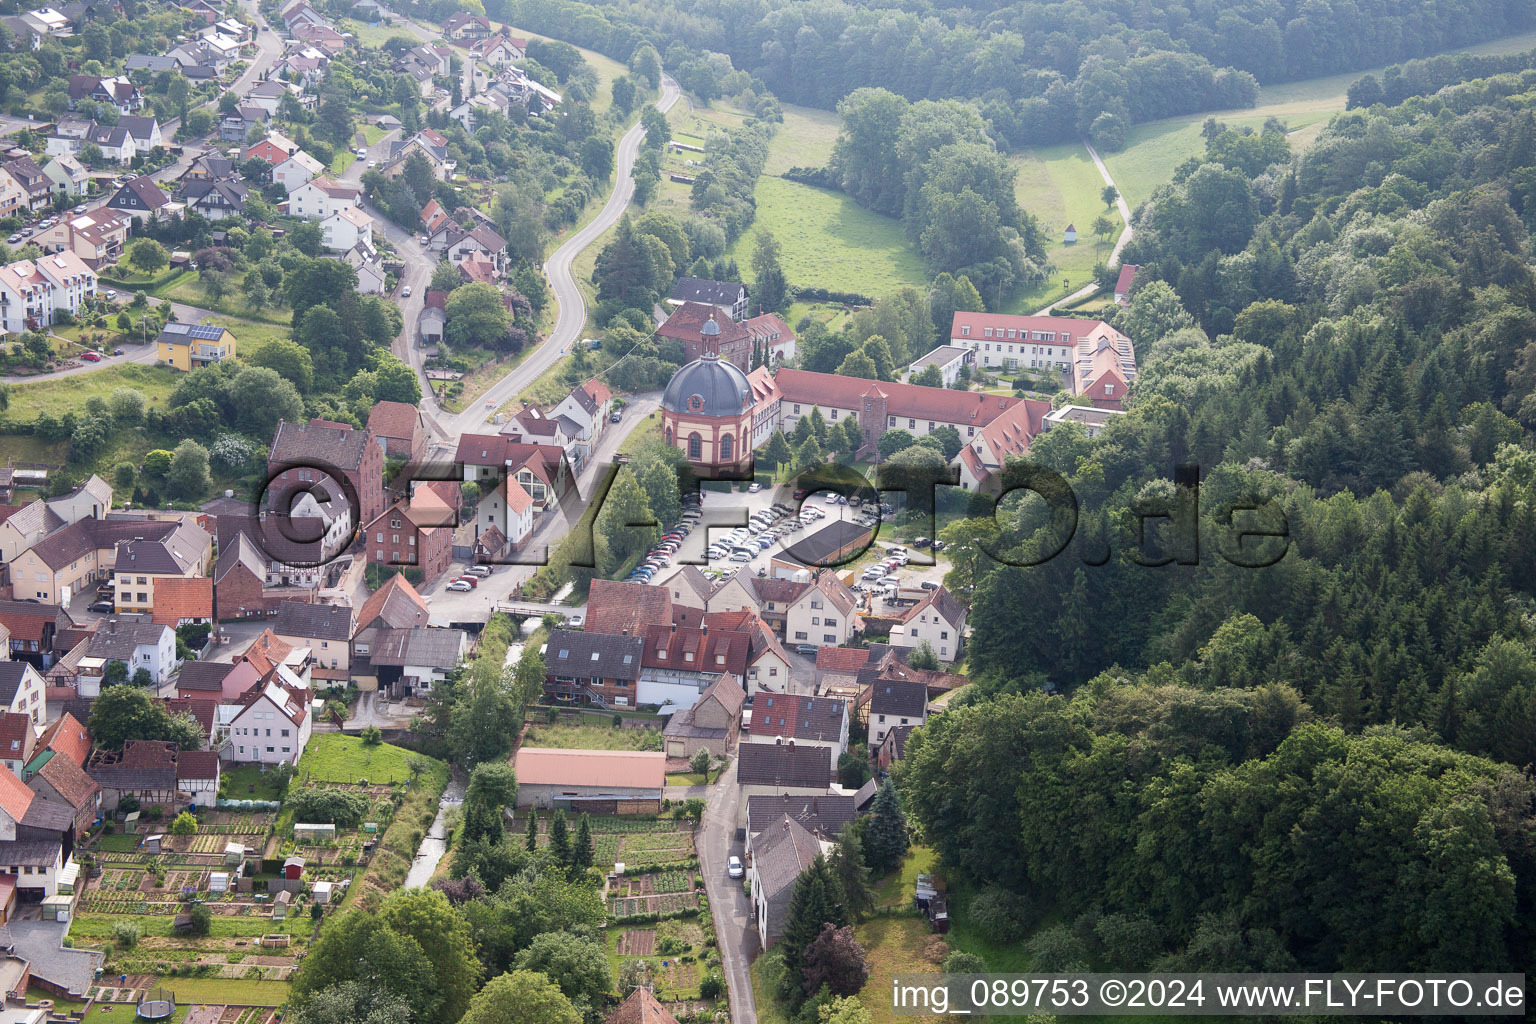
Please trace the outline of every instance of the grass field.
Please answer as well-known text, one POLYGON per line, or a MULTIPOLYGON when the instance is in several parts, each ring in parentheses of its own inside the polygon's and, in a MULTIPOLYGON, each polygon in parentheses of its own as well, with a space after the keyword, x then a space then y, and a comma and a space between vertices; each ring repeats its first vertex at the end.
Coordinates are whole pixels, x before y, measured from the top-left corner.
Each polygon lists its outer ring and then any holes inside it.
POLYGON ((770 147, 764 171, 764 175, 780 175, 786 170, 794 166, 815 167, 825 166, 830 159, 833 147, 840 130, 840 119, 835 112, 791 105, 783 105, 784 122, 780 126, 770 147))
POLYGON ((661 750, 661 734, 657 729, 615 728, 610 726, 541 723, 528 725, 521 747, 548 747, 570 749, 632 750, 661 750))
POLYGON ((307 773, 311 779, 322 782, 355 783, 364 778, 375 785, 410 781, 409 760, 419 756, 408 750, 389 744, 365 745, 361 738, 337 733, 325 733, 314 736, 298 765, 300 778, 307 773))
POLYGON ((757 213, 753 228, 737 242, 731 252, 740 266, 748 267, 755 247, 754 231, 759 228, 771 231, 782 247, 782 265, 790 284, 853 291, 878 299, 908 285, 922 287, 925 282, 923 263, 906 239, 899 221, 867 211, 842 194, 766 175, 760 178, 756 189, 757 213))
POLYGON ((1117 213, 1105 207, 1100 197, 1103 183, 1085 149, 1078 144, 1065 144, 1012 155, 1009 160, 1017 173, 1015 192, 1020 207, 1037 218, 1046 240, 1046 253, 1056 270, 1045 283, 1003 297, 1002 312, 1031 313, 1055 298, 1090 281, 1094 263, 1107 259, 1123 225, 1117 213), (1102 241, 1092 234, 1092 224, 1101 215, 1108 215, 1115 223, 1115 232, 1102 241), (1076 226, 1078 241, 1070 246, 1063 243, 1063 231, 1069 225, 1076 226))
MULTIPOLYGON (((156 367, 137 364, 120 364, 90 372, 38 382, 13 384, 6 418, 18 422, 32 422, 44 410, 57 417, 69 412, 80 412, 91 397, 108 398, 117 387, 131 387, 143 393, 151 406, 165 403, 181 374, 167 367, 156 367)), ((9 445, 10 438, 0 444, 9 445)))
MULTIPOLYGON (((213 915, 209 935, 213 938, 246 938, 283 932, 290 934, 294 944, 307 943, 312 925, 308 918, 293 917, 283 922, 274 922, 268 917, 248 917, 213 915)), ((97 940, 109 938, 115 925, 123 919, 121 915, 81 914, 76 916, 71 925, 71 935, 77 946, 84 944, 81 940, 97 940)), ((134 919, 141 926, 145 938, 171 938, 174 918, 167 915, 140 915, 134 919)), ((187 939, 194 944, 199 940, 187 939)))
POLYGON ((221 795, 230 799, 253 800, 281 800, 282 793, 269 773, 264 773, 259 765, 247 764, 226 768, 221 772, 220 781, 221 795))

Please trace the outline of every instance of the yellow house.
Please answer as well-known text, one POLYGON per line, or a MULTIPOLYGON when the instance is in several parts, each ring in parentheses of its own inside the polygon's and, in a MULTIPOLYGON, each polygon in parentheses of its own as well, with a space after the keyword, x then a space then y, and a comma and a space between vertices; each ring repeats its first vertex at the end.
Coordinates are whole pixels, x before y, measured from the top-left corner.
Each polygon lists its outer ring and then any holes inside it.
POLYGON ((227 328, 210 325, 190 324, 173 321, 168 323, 157 338, 157 360, 180 370, 185 371, 227 358, 232 359, 236 354, 236 338, 227 328))

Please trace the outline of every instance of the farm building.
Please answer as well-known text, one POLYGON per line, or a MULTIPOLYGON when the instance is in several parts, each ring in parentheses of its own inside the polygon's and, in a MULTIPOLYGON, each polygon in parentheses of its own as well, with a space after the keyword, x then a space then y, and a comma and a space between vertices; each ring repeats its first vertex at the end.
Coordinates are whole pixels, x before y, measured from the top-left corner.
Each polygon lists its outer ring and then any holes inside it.
POLYGON ((521 748, 516 755, 515 766, 518 783, 517 807, 558 807, 595 813, 657 813, 665 781, 665 756, 662 752, 521 748))

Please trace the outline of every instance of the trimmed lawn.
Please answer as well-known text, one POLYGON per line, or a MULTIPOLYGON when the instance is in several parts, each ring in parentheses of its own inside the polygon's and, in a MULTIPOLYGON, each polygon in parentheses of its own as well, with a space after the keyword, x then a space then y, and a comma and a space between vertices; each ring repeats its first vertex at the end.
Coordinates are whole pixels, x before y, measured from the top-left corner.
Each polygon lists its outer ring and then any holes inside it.
POLYGON ((216 302, 209 298, 204 290, 198 273, 190 272, 151 292, 157 297, 247 320, 261 321, 286 327, 291 320, 291 315, 275 310, 251 311, 244 303, 237 281, 231 281, 226 294, 216 302))
POLYGON ((288 1001, 289 982, 280 981, 212 978, 183 978, 163 977, 159 983, 173 992, 179 1005, 183 1003, 226 1003, 263 1006, 278 1006, 288 1001))
POLYGON ((703 774, 692 772, 672 773, 666 775, 666 784, 674 786, 696 786, 712 784, 719 778, 720 770, 712 770, 707 780, 703 774))
POLYGON ((612 726, 538 723, 527 726, 521 747, 547 747, 569 749, 593 749, 626 751, 639 750, 662 750, 661 730, 645 728, 616 728, 612 726))
POLYGON ((108 398, 117 387, 131 387, 143 393, 151 406, 166 402, 182 374, 167 367, 146 366, 138 364, 118 364, 87 373, 32 383, 12 383, 10 402, 5 418, 19 422, 32 422, 45 410, 55 416, 83 410, 87 400, 93 397, 108 398))
POLYGON ((270 774, 262 772, 261 766, 253 764, 245 764, 226 769, 221 772, 221 796, 229 799, 281 801, 282 794, 270 774))
POLYGON ((922 261, 907 241, 899 221, 863 209, 845 195, 764 174, 756 186, 757 215, 753 226, 729 252, 741 266, 750 266, 756 227, 771 231, 781 246, 783 269, 791 284, 857 292, 878 299, 906 286, 924 287, 925 279, 922 261))
POLYGON ((897 1015, 892 1004, 893 976, 899 973, 939 973, 940 967, 922 956, 923 947, 934 937, 925 919, 906 917, 873 918, 856 927, 855 932, 868 955, 869 977, 858 998, 869 1011, 872 1024, 904 1022, 931 1022, 935 1024, 946 1018, 936 1014, 897 1015))
MULTIPOLYGON (((363 778, 373 785, 400 783, 410 781, 409 760, 419 756, 404 748, 384 743, 369 746, 359 737, 336 733, 325 733, 314 737, 300 760, 298 773, 301 778, 307 774, 312 781, 354 784, 363 778)), ((439 764, 433 758, 423 758, 430 763, 429 772, 439 764)))
MULTIPOLYGON (((210 928, 210 938, 245 938, 285 932, 292 936, 291 941, 296 945, 307 943, 313 924, 306 915, 281 922, 273 922, 269 917, 248 917, 213 915, 210 928)), ((71 935, 77 946, 95 944, 91 941, 111 938, 113 927, 124 918, 119 915, 83 914, 76 917, 71 925, 71 935)), ((172 938, 173 917, 168 915, 140 915, 133 918, 143 929, 143 937, 172 938)), ((200 940, 188 938, 185 942, 194 947, 200 940)), ((204 979, 213 983, 220 979, 204 979)))

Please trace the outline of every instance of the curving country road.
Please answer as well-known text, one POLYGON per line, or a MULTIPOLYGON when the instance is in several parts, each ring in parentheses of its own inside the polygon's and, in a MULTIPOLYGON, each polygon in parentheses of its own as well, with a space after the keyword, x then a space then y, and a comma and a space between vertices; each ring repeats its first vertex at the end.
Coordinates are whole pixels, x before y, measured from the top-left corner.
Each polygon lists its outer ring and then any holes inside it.
MULTIPOLYGON (((558 247, 544 265, 558 309, 555 326, 543 343, 527 355, 520 364, 488 390, 475 405, 456 415, 443 413, 438 419, 451 437, 477 431, 486 424, 487 415, 511 399, 549 369, 580 336, 586 321, 586 305, 571 269, 576 256, 617 223, 631 202, 633 191, 632 169, 645 130, 638 122, 619 141, 616 158, 615 187, 597 216, 558 247)), ((665 113, 678 100, 680 91, 675 81, 664 74, 656 108, 665 113)))

